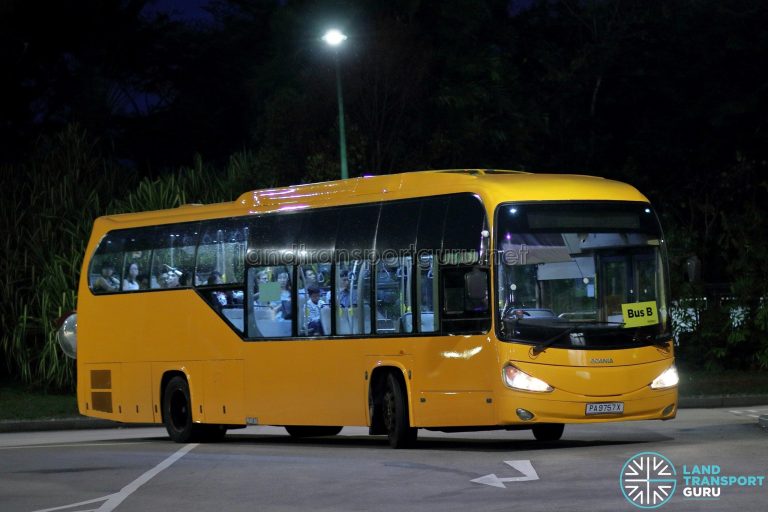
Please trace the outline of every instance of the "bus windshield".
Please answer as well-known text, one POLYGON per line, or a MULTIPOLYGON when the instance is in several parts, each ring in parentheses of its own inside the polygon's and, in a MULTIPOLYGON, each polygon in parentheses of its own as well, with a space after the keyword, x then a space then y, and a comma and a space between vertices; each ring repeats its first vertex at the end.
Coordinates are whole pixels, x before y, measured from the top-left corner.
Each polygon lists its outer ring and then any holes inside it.
POLYGON ((570 203, 502 204, 496 212, 498 326, 500 339, 549 347, 588 349, 635 347, 668 341, 667 280, 663 239, 656 215, 647 203, 608 202, 570 203))

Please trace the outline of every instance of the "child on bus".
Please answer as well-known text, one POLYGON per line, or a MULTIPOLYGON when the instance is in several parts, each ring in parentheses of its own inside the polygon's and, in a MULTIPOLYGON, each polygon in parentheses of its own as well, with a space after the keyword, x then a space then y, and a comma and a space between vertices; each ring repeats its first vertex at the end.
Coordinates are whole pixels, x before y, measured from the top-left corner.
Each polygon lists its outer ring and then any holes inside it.
POLYGON ((321 308, 327 305, 320 297, 320 290, 316 286, 312 286, 307 289, 307 291, 309 298, 305 306, 305 317, 307 321, 307 335, 324 335, 321 320, 321 308))

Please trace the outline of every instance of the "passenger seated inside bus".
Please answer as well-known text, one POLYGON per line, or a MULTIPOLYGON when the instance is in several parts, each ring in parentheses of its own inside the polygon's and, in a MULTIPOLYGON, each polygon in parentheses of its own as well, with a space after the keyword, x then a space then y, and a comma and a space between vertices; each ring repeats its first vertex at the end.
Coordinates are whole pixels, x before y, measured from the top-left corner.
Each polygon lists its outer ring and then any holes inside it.
POLYGON ((128 267, 126 271, 126 275, 123 281, 122 288, 123 291, 136 291, 140 289, 140 284, 138 280, 139 268, 137 263, 133 262, 128 267))
POLYGON ((101 266, 101 275, 97 278, 92 287, 93 291, 97 293, 113 293, 119 291, 120 282, 118 278, 114 276, 114 267, 112 263, 106 262, 101 266))
POLYGON ((270 282, 270 273, 266 270, 261 270, 256 274, 256 278, 254 294, 254 300, 258 302, 266 302, 260 295, 260 287, 264 284, 270 282))
POLYGON ((349 308, 352 302, 352 298, 350 288, 350 280, 348 271, 342 270, 339 275, 340 284, 339 289, 337 295, 337 302, 340 307, 345 308, 349 308))
POLYGON ((324 285, 328 282, 325 275, 322 271, 317 271, 311 266, 300 268, 300 276, 304 285, 297 293, 301 296, 306 296, 306 291, 311 287, 317 287, 326 302, 330 302, 330 288, 324 285))
POLYGON ((180 286, 180 279, 182 275, 182 272, 172 267, 165 265, 168 270, 160 275, 157 280, 160 288, 176 288, 180 286))
MULTIPOLYGON (((234 300, 231 292, 216 290, 211 292, 213 301, 214 304, 218 304, 221 306, 227 306, 233 304, 234 300)), ((207 280, 207 285, 216 285, 223 284, 223 281, 221 273, 217 271, 212 271, 207 280)))
POLYGON ((280 287, 280 299, 277 301, 273 301, 270 303, 275 313, 275 319, 278 320, 280 319, 287 320, 291 319, 292 312, 291 309, 291 282, 289 273, 284 271, 278 274, 277 281, 280 287))
POLYGON ((305 317, 307 334, 311 336, 323 335, 322 316, 322 308, 327 306, 326 302, 320 298, 320 290, 317 286, 312 286, 307 289, 308 299, 305 304, 305 317))

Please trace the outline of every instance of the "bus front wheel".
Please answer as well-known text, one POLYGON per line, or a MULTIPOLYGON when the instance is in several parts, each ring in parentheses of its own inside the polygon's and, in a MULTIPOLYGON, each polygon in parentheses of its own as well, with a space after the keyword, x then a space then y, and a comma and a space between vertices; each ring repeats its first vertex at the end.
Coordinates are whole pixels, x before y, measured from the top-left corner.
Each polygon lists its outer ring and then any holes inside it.
POLYGON ((224 425, 204 424, 196 424, 192 422, 190 392, 187 380, 181 376, 174 376, 165 387, 163 398, 163 420, 167 431, 172 441, 179 443, 184 443, 196 441, 209 442, 220 441, 226 434, 227 429, 224 425))
POLYGON ((417 436, 417 429, 410 426, 410 422, 408 408, 407 393, 404 386, 399 379, 390 373, 387 377, 386 382, 386 386, 382 402, 383 422, 388 434, 389 443, 392 448, 407 448, 411 446, 415 443, 417 436))
POLYGON ((193 439, 195 432, 194 425, 192 421, 191 410, 190 391, 186 379, 180 376, 175 376, 169 381, 164 390, 163 411, 163 419, 169 436, 174 442, 181 443, 185 443, 189 442, 193 439))
POLYGON ((560 439, 564 431, 564 424, 554 423, 547 424, 547 423, 533 425, 532 430, 536 440, 545 442, 556 441, 560 439))

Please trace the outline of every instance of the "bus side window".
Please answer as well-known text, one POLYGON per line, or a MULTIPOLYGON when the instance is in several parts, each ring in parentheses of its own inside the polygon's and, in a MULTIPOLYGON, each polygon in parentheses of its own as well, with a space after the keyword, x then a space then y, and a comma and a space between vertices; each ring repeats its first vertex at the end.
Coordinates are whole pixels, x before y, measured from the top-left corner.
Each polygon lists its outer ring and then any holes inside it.
POLYGON ((298 327, 300 336, 316 336, 331 335, 331 311, 330 307, 331 295, 331 264, 324 264, 301 265, 298 269, 298 280, 299 286, 297 295, 298 301, 299 322, 298 327))
POLYGON ((490 327, 489 288, 489 278, 488 270, 484 268, 461 266, 442 268, 441 282, 443 298, 442 327, 443 334, 465 334, 486 332, 490 327))
POLYGON ((411 305, 411 257, 401 257, 403 258, 385 259, 379 260, 376 267, 376 333, 381 334, 406 333, 413 332, 413 325, 411 305))
POLYGON ((245 332, 245 320, 246 316, 243 285, 246 245, 248 229, 242 221, 218 220, 203 222, 200 226, 200 234, 195 263, 194 284, 198 289, 198 293, 223 317, 241 334, 245 332))
POLYGON ((89 268, 89 287, 94 293, 99 294, 115 293, 121 290, 121 273, 123 266, 124 253, 123 252, 123 239, 113 234, 107 234, 102 240, 97 249, 91 261, 89 268))
POLYGON ((209 279, 212 275, 223 284, 242 284, 244 280, 245 255, 247 246, 248 228, 241 223, 237 224, 230 221, 217 221, 206 222, 202 230, 197 255, 195 277, 195 286, 203 286, 211 284, 209 279))
POLYGON ((150 266, 152 249, 154 241, 153 232, 153 228, 138 228, 125 233, 125 243, 124 247, 125 253, 125 257, 123 267, 123 278, 121 284, 122 291, 126 292, 130 292, 149 289, 150 266))
POLYGON ((443 243, 443 234, 450 197, 423 198, 420 208, 417 236, 417 257, 416 290, 417 298, 415 302, 418 307, 419 316, 418 333, 440 332, 439 277, 438 263, 443 243))
POLYGON ((334 307, 336 314, 336 335, 364 335, 371 334, 370 280, 371 274, 371 263, 365 260, 339 261, 336 266, 336 293, 334 307))
POLYGON ((192 283, 192 277, 195 261, 195 254, 197 239, 197 225, 176 225, 158 229, 155 235, 155 249, 153 253, 150 282, 150 287, 169 289, 190 287, 192 283))
POLYGON ((356 336, 372 334, 371 313, 371 261, 363 258, 367 258, 374 245, 381 206, 377 203, 364 205, 343 207, 336 236, 337 269, 336 326, 336 334, 356 336), (340 276, 342 271, 347 271, 351 301, 349 307, 343 307, 340 276))
POLYGON ((293 267, 279 265, 277 266, 261 266, 249 268, 247 275, 247 290, 246 307, 250 308, 249 313, 248 338, 283 338, 292 336, 293 315, 292 294, 292 275, 293 267))
POLYGON ((406 333, 413 332, 414 324, 412 314, 412 267, 413 259, 410 255, 415 250, 417 235, 417 222, 422 204, 422 200, 407 200, 383 203, 376 238, 376 252, 379 259, 376 266, 376 332, 383 334, 406 333))
POLYGON ((438 286, 437 258, 431 254, 420 254, 417 265, 417 301, 420 318, 419 332, 435 332, 439 323, 439 309, 436 302, 439 293, 438 286))

